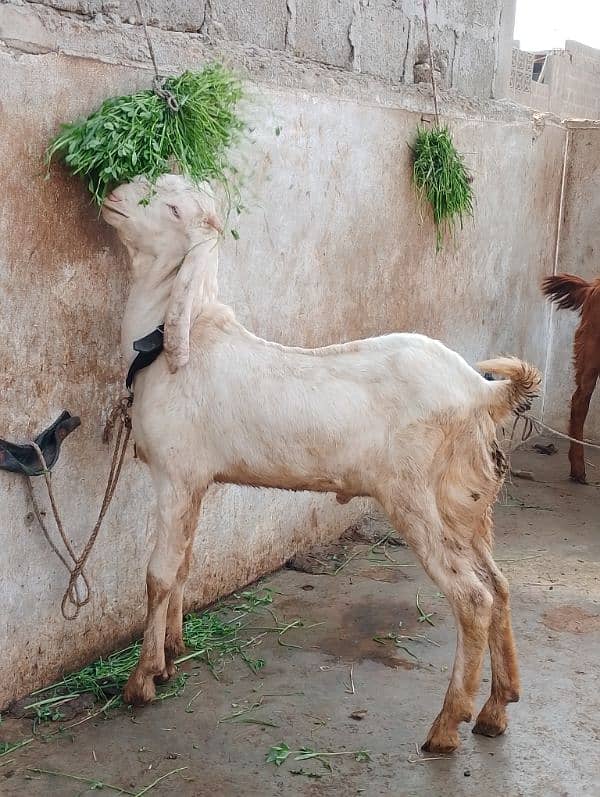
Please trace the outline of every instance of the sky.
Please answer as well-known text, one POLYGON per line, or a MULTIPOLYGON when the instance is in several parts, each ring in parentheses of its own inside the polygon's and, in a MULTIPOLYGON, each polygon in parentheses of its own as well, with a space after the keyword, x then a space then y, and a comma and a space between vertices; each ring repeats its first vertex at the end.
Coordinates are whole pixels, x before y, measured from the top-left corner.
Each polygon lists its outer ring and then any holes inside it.
POLYGON ((519 40, 521 49, 530 51, 563 48, 566 39, 575 40, 593 47, 600 48, 600 0, 517 0, 514 39, 519 40))

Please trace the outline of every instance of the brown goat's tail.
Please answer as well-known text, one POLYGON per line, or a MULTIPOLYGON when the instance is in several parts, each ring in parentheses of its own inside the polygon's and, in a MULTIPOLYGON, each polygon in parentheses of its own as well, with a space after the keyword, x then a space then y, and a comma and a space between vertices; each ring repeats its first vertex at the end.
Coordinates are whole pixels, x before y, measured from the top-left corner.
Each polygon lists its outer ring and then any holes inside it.
POLYGON ((492 399, 488 408, 493 420, 498 423, 504 419, 512 412, 529 410, 532 400, 537 396, 542 377, 538 369, 516 358, 506 357, 501 357, 477 363, 477 367, 481 372, 502 376, 502 380, 490 382, 490 386, 493 390, 492 399))
POLYGON ((591 286, 587 281, 577 275, 563 274, 546 277, 542 282, 542 292, 561 309, 567 309, 576 310, 581 308, 590 292, 591 286))

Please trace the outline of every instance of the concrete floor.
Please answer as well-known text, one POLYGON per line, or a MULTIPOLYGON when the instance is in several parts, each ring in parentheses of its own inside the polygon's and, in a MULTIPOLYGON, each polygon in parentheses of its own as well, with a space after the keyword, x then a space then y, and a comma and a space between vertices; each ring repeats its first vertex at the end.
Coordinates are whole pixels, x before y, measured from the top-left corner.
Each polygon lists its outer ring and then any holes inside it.
MULTIPOLYGON (((496 511, 497 557, 512 586, 513 614, 522 672, 523 698, 509 709, 511 723, 506 736, 494 740, 472 735, 463 725, 461 750, 451 757, 429 760, 415 753, 442 701, 454 652, 454 624, 447 604, 418 567, 394 567, 387 558, 376 564, 369 560, 369 543, 347 542, 337 549, 338 557, 357 554, 338 575, 319 575, 284 569, 265 580, 277 592, 272 609, 279 618, 301 618, 306 627, 289 631, 282 640, 301 647, 283 647, 274 636, 266 636, 258 649, 267 666, 256 676, 242 664, 230 664, 219 683, 202 667, 194 670, 183 695, 132 713, 118 709, 108 720, 93 719, 45 744, 35 742, 0 761, 0 795, 69 796, 93 793, 84 782, 26 771, 28 767, 56 770, 117 785, 133 794, 172 769, 187 767, 152 788, 151 795, 246 797, 330 795, 456 796, 463 795, 600 795, 600 699, 597 686, 600 642, 600 484, 583 487, 568 483, 565 446, 559 443, 560 453, 549 457, 528 450, 513 456, 513 467, 534 471, 536 482, 514 479, 496 511), (333 751, 368 749, 371 762, 355 761, 352 756, 332 758, 332 773, 316 761, 288 761, 279 768, 265 762, 267 749, 284 740, 293 750, 305 746, 333 751), (408 652, 372 638, 390 633, 425 634, 438 644, 407 642, 408 652), (263 705, 247 715, 274 723, 277 727, 216 721, 260 701, 263 705), (419 623, 414 601, 417 591, 434 624, 419 623), (351 718, 354 711, 366 711, 362 719, 351 718)), ((389 546, 387 555, 410 566, 415 561, 408 548, 389 546)), ((589 477, 600 483, 600 457, 593 455, 589 477)), ((4 720, 1 738, 14 737, 17 721, 4 720)), ((385 523, 376 517, 371 523, 374 536, 385 533, 385 523)), ((486 668, 479 703, 483 703, 490 686, 486 668)), ((323 551, 317 557, 326 562, 333 551, 323 551)))

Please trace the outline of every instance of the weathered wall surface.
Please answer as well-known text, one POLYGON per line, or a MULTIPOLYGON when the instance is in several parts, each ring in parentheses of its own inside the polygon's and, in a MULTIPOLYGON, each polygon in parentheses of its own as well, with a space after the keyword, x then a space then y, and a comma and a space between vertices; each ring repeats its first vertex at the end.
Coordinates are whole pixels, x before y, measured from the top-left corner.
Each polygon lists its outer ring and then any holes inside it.
POLYGON ((552 113, 562 118, 573 118, 596 119, 600 118, 600 50, 587 46, 575 41, 566 40, 564 50, 555 50, 547 55, 539 80, 532 79, 533 54, 513 48, 509 96, 513 100, 531 108, 552 113))
MULTIPOLYGON (((557 264, 557 271, 578 274, 587 279, 597 278, 600 274, 600 122, 588 122, 570 121, 568 125, 568 144, 563 203, 557 264)), ((579 313, 562 310, 558 311, 552 310, 544 417, 547 422, 562 430, 567 428, 570 398, 574 388, 574 378, 572 361, 573 335, 579 320, 579 313)), ((592 400, 585 431, 587 438, 600 439, 600 394, 598 389, 592 400)))
MULTIPOLYGON (((282 51, 312 61, 356 72, 363 72, 396 82, 413 83, 418 81, 428 60, 422 0, 182 0, 147 0, 143 7, 151 25, 170 30, 199 33, 216 41, 234 41, 274 51, 282 51)), ((428 6, 436 66, 442 86, 455 88, 467 96, 502 97, 507 92, 510 67, 510 42, 512 38, 516 0, 437 0, 428 6)), ((140 21, 135 0, 41 0, 41 4, 71 15, 94 20, 96 25, 124 22, 138 26, 140 21)))
MULTIPOLYGON (((157 55, 167 74, 220 56, 247 75, 255 134, 242 159, 247 175, 246 213, 236 222, 241 238, 223 244, 221 291, 252 331, 282 342, 315 345, 397 330, 416 330, 438 336, 471 360, 508 351, 544 366, 549 312, 538 293, 539 280, 553 265, 564 129, 513 106, 442 95, 441 108, 474 172, 476 217, 440 255, 435 254, 433 225, 414 199, 409 145, 424 112, 432 111, 428 93, 417 87, 391 87, 372 78, 232 42, 218 43, 199 36, 155 30, 157 55)), ((125 259, 116 239, 97 217, 82 186, 57 167, 45 181, 41 154, 60 123, 88 113, 105 97, 150 85, 144 38, 139 26, 87 21, 49 9, 0 5, 0 72, 7 77, 0 86, 0 180, 4 196, 0 208, 0 392, 0 436, 26 440, 66 407, 82 415, 84 425, 68 439, 54 478, 65 521, 78 551, 96 518, 110 456, 100 441, 105 409, 119 393, 123 376, 118 356, 119 323, 127 288, 125 259)), ((7 640, 0 658, 0 705, 138 634, 144 615, 144 571, 153 532, 152 492, 143 466, 129 456, 116 498, 88 566, 94 598, 75 623, 64 623, 58 610, 66 577, 32 519, 21 479, 0 473, 0 639, 7 640)), ((212 490, 204 505, 186 600, 199 606, 281 564, 298 548, 337 534, 365 511, 360 500, 341 508, 332 497, 221 487, 212 490)))

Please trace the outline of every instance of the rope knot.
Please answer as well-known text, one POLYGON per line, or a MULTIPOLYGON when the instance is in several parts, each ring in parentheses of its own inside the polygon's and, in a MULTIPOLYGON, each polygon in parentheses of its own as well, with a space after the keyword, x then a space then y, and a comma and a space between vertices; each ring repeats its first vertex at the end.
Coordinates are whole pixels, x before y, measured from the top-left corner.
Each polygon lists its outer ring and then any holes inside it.
POLYGON ((171 112, 176 113, 179 111, 180 107, 179 103, 174 94, 169 89, 165 87, 167 78, 157 74, 153 80, 153 90, 155 94, 164 100, 171 112))
POLYGON ((114 403, 109 413, 102 435, 102 440, 104 444, 108 444, 112 437, 113 430, 117 422, 118 422, 129 431, 131 428, 131 419, 129 411, 133 403, 133 395, 131 394, 120 398, 114 403))
POLYGON ((169 89, 165 88, 167 78, 160 75, 159 73, 157 61, 144 12, 140 0, 136 0, 136 3, 147 42, 148 48, 151 58, 155 75, 153 82, 153 89, 156 95, 165 101, 170 111, 176 113, 180 110, 180 106, 175 96, 169 89))

